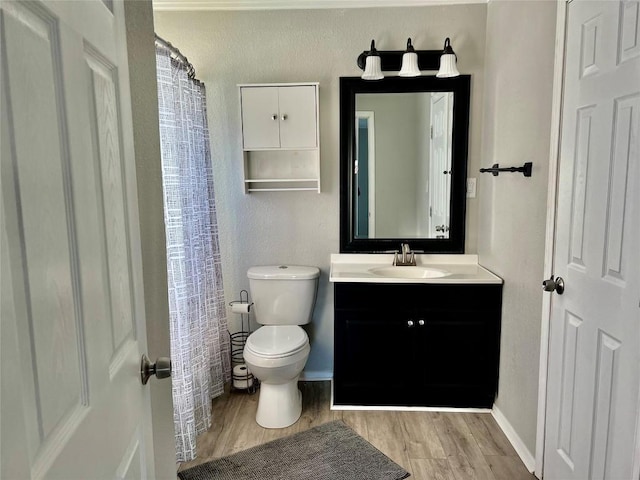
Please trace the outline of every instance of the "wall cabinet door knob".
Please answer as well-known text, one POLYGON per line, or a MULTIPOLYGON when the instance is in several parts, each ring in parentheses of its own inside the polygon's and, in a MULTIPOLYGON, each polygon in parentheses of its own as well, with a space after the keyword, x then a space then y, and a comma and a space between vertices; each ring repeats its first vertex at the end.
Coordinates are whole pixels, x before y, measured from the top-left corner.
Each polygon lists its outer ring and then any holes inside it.
POLYGON ((276 119, 277 121, 277 114, 272 114, 271 117, 271 119, 275 121, 276 119))
POLYGON ((283 121, 287 119, 288 118, 286 114, 284 114, 281 116, 281 120, 283 121))
POLYGON ((421 320, 418 320, 418 325, 420 326, 424 326, 425 322, 423 319, 419 319, 421 320))
POLYGON ((413 327, 414 325, 414 321, 412 320, 408 320, 407 323, 408 327, 413 327))

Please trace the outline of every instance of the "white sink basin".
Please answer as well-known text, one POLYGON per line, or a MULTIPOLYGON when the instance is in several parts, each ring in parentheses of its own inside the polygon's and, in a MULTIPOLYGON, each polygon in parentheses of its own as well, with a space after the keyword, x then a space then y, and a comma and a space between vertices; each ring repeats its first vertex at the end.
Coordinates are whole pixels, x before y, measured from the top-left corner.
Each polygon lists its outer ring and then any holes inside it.
POLYGON ((417 266, 388 266, 384 267, 378 267, 369 269, 369 272, 382 277, 415 279, 424 278, 424 279, 431 278, 442 278, 451 274, 447 271, 429 267, 417 266))

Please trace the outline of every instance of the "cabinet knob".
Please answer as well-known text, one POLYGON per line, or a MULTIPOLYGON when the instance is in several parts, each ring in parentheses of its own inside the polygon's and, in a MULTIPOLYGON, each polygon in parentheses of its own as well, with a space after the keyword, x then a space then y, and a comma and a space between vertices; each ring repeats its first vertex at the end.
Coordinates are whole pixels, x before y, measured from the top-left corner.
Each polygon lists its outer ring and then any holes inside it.
POLYGON ((284 114, 281 116, 281 120, 283 121, 287 119, 288 118, 286 114, 284 114))
POLYGON ((425 322, 423 319, 419 319, 421 320, 418 320, 418 325, 420 326, 424 326, 425 322))
POLYGON ((414 325, 414 321, 412 320, 408 320, 407 323, 408 327, 413 327, 414 325))
POLYGON ((277 114, 272 114, 271 117, 271 119, 275 121, 276 119, 277 121, 277 114))

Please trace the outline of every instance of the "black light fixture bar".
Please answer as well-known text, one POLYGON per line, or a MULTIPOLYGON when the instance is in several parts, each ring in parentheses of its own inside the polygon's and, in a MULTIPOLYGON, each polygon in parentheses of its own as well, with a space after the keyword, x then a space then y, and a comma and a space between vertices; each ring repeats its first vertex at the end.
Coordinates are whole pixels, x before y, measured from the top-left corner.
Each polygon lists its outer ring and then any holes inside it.
MULTIPOLYGON (((440 67, 440 58, 444 50, 414 50, 418 57, 418 64, 419 70, 427 71, 432 70, 437 71, 440 67)), ((400 71, 402 66, 402 58, 405 51, 383 51, 377 50, 381 60, 381 71, 400 71)), ((365 51, 357 57, 357 65, 361 70, 365 70, 365 61, 368 51, 365 51)))

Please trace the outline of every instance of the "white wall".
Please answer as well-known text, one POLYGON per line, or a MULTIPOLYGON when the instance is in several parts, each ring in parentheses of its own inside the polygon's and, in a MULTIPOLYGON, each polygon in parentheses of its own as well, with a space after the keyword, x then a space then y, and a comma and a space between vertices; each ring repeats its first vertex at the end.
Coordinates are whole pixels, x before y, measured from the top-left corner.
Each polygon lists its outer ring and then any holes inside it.
POLYGON ((547 191, 556 5, 555 1, 493 1, 488 4, 482 155, 482 165, 488 167, 495 163, 505 166, 520 166, 525 162, 533 162, 532 178, 525 178, 522 174, 507 173, 494 177, 489 174, 480 174, 478 185, 479 211, 478 253, 481 263, 504 279, 499 392, 496 405, 507 419, 531 453, 535 451, 539 350, 547 191))
MULTIPOLYGON (((197 75, 206 85, 226 301, 236 299, 240 290, 247 287, 246 270, 252 265, 288 263, 318 265, 322 270, 318 298, 313 323, 307 327, 312 343, 312 351, 305 371, 308 376, 331 376, 333 364, 333 292, 328 280, 330 254, 339 251, 339 76, 358 76, 361 72, 356 65, 356 57, 369 46, 373 37, 379 50, 403 50, 410 36, 416 49, 440 49, 448 35, 458 56, 460 72, 472 75, 469 172, 477 171, 480 165, 480 139, 485 47, 486 4, 395 8, 253 11, 155 12, 156 32, 179 48, 196 67, 197 75), (320 81, 320 125, 322 194, 299 192, 243 194, 241 140, 237 83, 293 81, 320 81)), ((467 252, 476 253, 477 200, 470 200, 467 209, 467 252)))

